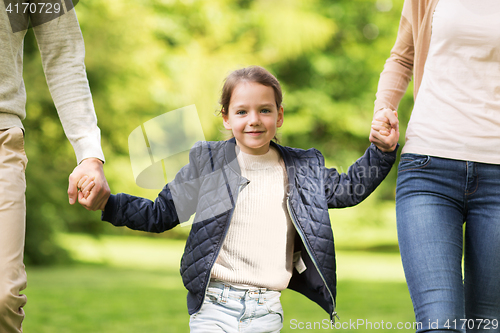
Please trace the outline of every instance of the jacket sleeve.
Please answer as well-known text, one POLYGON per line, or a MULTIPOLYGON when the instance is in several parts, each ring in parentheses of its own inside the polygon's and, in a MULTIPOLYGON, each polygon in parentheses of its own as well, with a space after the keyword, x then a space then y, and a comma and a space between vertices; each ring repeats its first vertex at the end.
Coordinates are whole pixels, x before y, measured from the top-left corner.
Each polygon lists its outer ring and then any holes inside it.
POLYGON ((390 171, 396 159, 397 151, 397 147, 392 153, 385 153, 378 149, 375 145, 371 144, 363 156, 358 159, 354 164, 349 167, 347 173, 339 173, 335 168, 323 168, 325 195, 327 202, 329 208, 339 208, 355 206, 369 196, 385 178, 390 171))
POLYGON ((154 201, 144 198, 138 197, 123 193, 115 195, 111 195, 102 214, 101 219, 107 221, 116 226, 126 226, 130 229, 158 233, 171 229, 180 223, 186 222, 195 211, 197 206, 200 184, 198 160, 201 153, 201 143, 197 143, 190 151, 189 158, 189 163, 178 172, 174 180, 165 186, 154 201))
POLYGON ((410 0, 405 0, 397 37, 395 44, 391 51, 390 57, 387 60, 379 80, 374 110, 375 112, 381 109, 386 108, 397 110, 399 103, 406 91, 413 74, 414 58, 414 46, 412 26, 412 8, 410 0))

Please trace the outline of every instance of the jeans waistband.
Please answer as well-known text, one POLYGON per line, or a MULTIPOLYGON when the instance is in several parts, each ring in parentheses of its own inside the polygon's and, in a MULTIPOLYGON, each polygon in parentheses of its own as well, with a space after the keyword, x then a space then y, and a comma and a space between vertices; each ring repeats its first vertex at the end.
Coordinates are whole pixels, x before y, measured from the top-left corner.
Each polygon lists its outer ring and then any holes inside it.
POLYGON ((246 299, 258 299, 259 304, 263 304, 267 300, 281 295, 280 291, 269 290, 265 288, 254 287, 234 286, 227 282, 212 279, 209 283, 208 288, 208 293, 219 298, 221 302, 225 302, 227 298, 246 299))

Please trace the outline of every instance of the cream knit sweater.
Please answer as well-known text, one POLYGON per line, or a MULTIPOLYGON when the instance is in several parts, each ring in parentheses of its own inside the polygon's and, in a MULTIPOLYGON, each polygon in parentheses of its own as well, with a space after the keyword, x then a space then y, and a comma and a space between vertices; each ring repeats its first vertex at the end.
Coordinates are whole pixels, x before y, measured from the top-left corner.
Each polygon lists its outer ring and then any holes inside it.
POLYGON ((266 288, 273 290, 282 290, 286 289, 292 274, 293 265, 292 261, 295 230, 288 214, 286 206, 285 186, 287 182, 287 178, 284 163, 277 151, 272 147, 265 155, 249 155, 237 150, 237 158, 243 176, 251 182, 240 191, 229 229, 216 262, 213 268, 211 277, 231 283, 266 288))

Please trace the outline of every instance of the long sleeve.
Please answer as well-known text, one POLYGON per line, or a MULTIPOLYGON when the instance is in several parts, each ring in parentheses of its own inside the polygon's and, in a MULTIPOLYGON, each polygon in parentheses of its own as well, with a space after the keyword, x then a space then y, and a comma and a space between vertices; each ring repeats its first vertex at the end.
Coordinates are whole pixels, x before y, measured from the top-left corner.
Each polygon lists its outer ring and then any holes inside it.
POLYGON ((380 76, 375 104, 375 111, 386 108, 397 110, 399 103, 406 91, 413 74, 414 60, 415 51, 414 46, 412 24, 412 8, 410 0, 406 0, 404 5, 396 41, 389 58, 386 62, 383 70, 380 76))
POLYGON ((111 195, 102 214, 101 219, 109 222, 116 226, 126 226, 131 229, 159 233, 171 229, 180 223, 187 221, 196 210, 202 180, 200 176, 198 163, 202 148, 202 143, 198 142, 190 151, 189 158, 189 163, 178 172, 174 180, 166 185, 159 194, 155 201, 122 193, 115 195, 111 195))
MULTIPOLYGON (((358 204, 371 194, 389 173, 396 159, 397 151, 397 147, 392 153, 385 153, 379 150, 375 145, 371 144, 363 156, 358 159, 354 164, 349 167, 347 173, 340 173, 335 169, 324 168, 323 174, 325 193, 329 208, 340 208, 353 206, 358 204)), ((320 158, 323 159, 322 155, 318 152, 320 158)), ((323 160, 320 165, 324 165, 323 160)))
POLYGON ((406 91, 409 83, 413 76, 414 82, 413 86, 414 94, 414 98, 416 98, 424 73, 424 69, 431 39, 433 14, 439 0, 405 0, 404 2, 400 24, 396 41, 389 58, 386 62, 383 72, 381 73, 375 103, 375 111, 385 108, 397 110, 399 103, 406 91))
POLYGON ((97 125, 97 120, 87 77, 84 61, 85 53, 84 42, 75 11, 73 8, 63 15, 53 20, 35 27, 34 31, 40 51, 44 71, 50 92, 54 101, 58 114, 66 135, 74 149, 79 164, 84 158, 95 157, 105 161, 101 146, 100 130, 97 125))
POLYGON ((116 226, 126 226, 130 229, 158 233, 168 230, 179 224, 179 221, 168 185, 166 185, 154 202, 144 198, 138 197, 123 193, 115 195, 111 195, 101 217, 102 221, 107 221, 116 226))

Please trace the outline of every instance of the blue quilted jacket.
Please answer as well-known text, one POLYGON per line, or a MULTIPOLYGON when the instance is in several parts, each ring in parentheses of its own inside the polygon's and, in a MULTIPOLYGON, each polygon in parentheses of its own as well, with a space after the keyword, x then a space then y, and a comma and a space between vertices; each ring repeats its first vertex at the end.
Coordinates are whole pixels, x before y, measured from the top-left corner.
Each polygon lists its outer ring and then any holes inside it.
MULTIPOLYGON (((110 197, 101 218, 117 226, 126 226, 132 229, 160 233, 186 221, 195 214, 182 258, 180 271, 184 284, 188 291, 187 299, 189 314, 197 313, 202 306, 211 272, 227 232, 238 195, 250 181, 242 177, 236 158, 234 138, 227 141, 199 142, 190 150, 189 163, 180 170, 173 181, 169 182, 154 201, 121 193, 110 197)), ((366 198, 388 174, 396 158, 396 151, 384 154, 372 144, 360 158, 344 173, 325 167, 323 155, 316 149, 305 150, 281 146, 271 142, 279 151, 284 161, 288 176, 286 200, 290 216, 297 232, 294 253, 299 251, 307 269, 300 274, 295 268, 288 287, 306 296, 318 304, 329 313, 331 318, 335 317, 336 277, 336 267, 333 234, 327 208, 338 208, 356 205, 366 198)))

